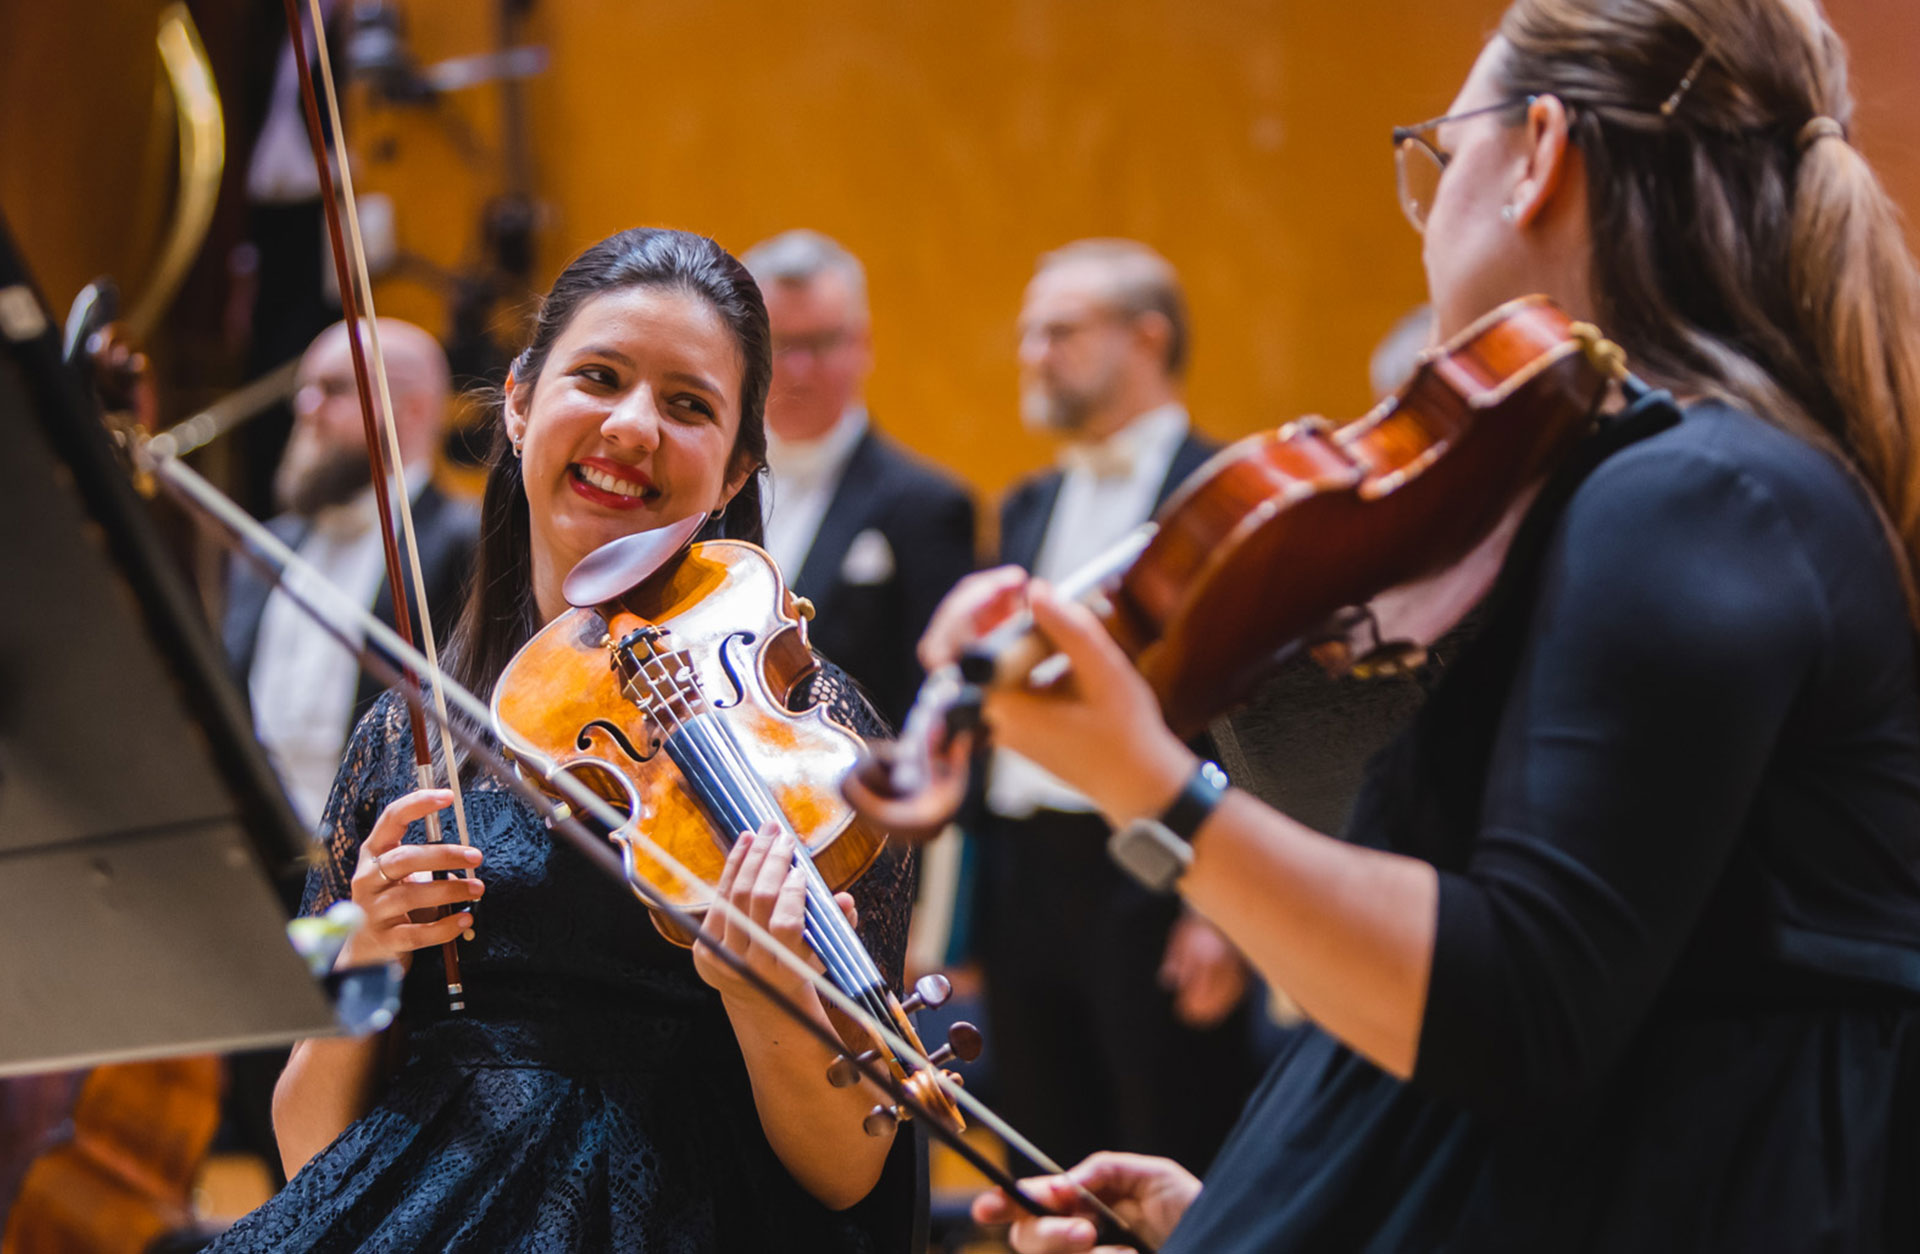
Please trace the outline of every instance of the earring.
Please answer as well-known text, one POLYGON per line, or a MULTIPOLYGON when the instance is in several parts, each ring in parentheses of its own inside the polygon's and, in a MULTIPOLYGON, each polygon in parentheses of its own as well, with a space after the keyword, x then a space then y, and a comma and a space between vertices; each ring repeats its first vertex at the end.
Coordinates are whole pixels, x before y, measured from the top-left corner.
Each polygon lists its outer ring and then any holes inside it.
POLYGON ((513 456, 517 459, 522 456, 522 443, 519 441, 512 441, 511 446, 513 456))
POLYGON ((709 514, 709 518, 716 521, 722 518, 725 513, 725 506, 713 509, 709 514))
POLYGON ((1517 210, 1515 206, 1511 204, 1507 204, 1502 206, 1500 213, 1501 220, 1508 224, 1515 223, 1517 216, 1517 210))

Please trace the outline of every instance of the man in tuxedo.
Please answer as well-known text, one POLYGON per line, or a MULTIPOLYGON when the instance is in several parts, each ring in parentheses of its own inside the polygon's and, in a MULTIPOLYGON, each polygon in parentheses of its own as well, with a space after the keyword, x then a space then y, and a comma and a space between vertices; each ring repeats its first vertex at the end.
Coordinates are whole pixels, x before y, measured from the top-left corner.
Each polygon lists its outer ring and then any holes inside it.
MULTIPOLYGON (((1000 749, 994 754, 978 829, 975 947, 982 967, 1002 1110, 1044 1150, 1066 1163, 1102 1147, 1168 1155, 1199 1172, 1222 1142, 1255 1079, 1246 966, 1220 933, 1172 897, 1151 893, 1118 870, 1106 853, 1109 828, 1087 800, 1026 759, 1000 749)), ((1042 256, 1025 295, 1019 338, 1023 420, 1060 441, 1057 468, 1019 483, 1002 503, 1000 559, 1056 581, 1071 574, 1145 520, 1214 449, 1192 430, 1181 398, 1189 326, 1178 278, 1169 263, 1143 244, 1119 240, 1085 240, 1042 256)))
POLYGON ((862 394, 874 360, 863 266, 853 255, 824 235, 796 229, 750 248, 741 258, 763 290, 771 322, 774 368, 767 410, 771 488, 767 495, 766 546, 796 592, 815 605, 809 636, 816 648, 859 680, 880 712, 898 727, 923 677, 914 649, 940 599, 974 564, 974 512, 971 497, 956 480, 911 455, 874 428, 862 394))
MULTIPOLYGON (((302 821, 317 826, 352 725, 379 694, 380 686, 336 640, 248 564, 236 562, 230 576, 222 636, 236 677, 248 695, 258 736, 302 821)), ((331 583, 352 595, 390 626, 394 613, 345 323, 323 331, 303 356, 297 377, 294 429, 274 479, 275 499, 283 511, 268 526, 331 583)), ((382 317, 378 324, 435 635, 444 639, 460 607, 478 530, 477 509, 441 493, 429 480, 451 401, 445 353, 430 334, 408 323, 382 317)))

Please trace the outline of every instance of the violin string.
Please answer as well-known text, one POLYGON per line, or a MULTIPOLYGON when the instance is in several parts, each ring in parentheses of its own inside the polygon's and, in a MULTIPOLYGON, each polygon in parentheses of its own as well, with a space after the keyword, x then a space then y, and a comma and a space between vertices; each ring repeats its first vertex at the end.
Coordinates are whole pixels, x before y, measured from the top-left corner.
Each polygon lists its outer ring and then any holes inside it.
MULTIPOLYGON (((808 878, 806 904, 808 942, 844 991, 862 1001, 874 1015, 889 1014, 882 979, 828 891, 823 902, 815 887, 818 873, 776 802, 763 790, 765 804, 757 815, 750 799, 727 788, 728 775, 705 734, 693 723, 697 715, 710 712, 695 707, 705 704, 704 692, 695 684, 684 684, 674 672, 673 666, 648 639, 644 660, 627 648, 658 704, 673 721, 668 737, 678 734, 681 743, 699 756, 698 772, 682 764, 683 773, 715 790, 732 807, 729 813, 716 816, 723 826, 742 831, 758 830, 763 820, 772 819, 795 837, 796 854, 813 874, 808 878), (684 719, 674 705, 676 699, 687 709, 684 719), (704 782, 695 778, 704 771, 704 782)), ((742 760, 734 773, 734 782, 758 779, 742 760)), ((676 655, 691 676, 690 660, 683 650, 676 655)))
MULTIPOLYGON (((381 425, 397 497, 401 534, 410 564, 412 600, 425 655, 432 669, 428 674, 437 714, 443 722, 449 716, 439 675, 437 647, 410 501, 375 307, 371 277, 359 223, 351 165, 344 155, 345 130, 325 37, 315 38, 317 65, 337 150, 343 154, 338 162, 337 180, 342 199, 360 311, 367 332, 373 377, 379 392, 381 425)), ((442 737, 443 769, 454 797, 452 805, 458 842, 465 847, 471 844, 463 799, 451 748, 442 737)), ((307 0, 316 33, 327 30, 320 0, 307 0)), ((436 841, 441 839, 437 814, 429 816, 430 837, 436 841)), ((422 767, 423 786, 433 786, 431 765, 422 767)), ((396 598, 404 597, 407 590, 397 587, 392 590, 396 598)))
MULTIPOLYGON (((805 845, 794 831, 797 860, 801 863, 808 880, 809 890, 817 895, 828 912, 829 926, 844 933, 844 941, 852 944, 852 954, 862 977, 874 986, 881 986, 884 982, 878 970, 834 901, 831 886, 827 884, 805 845)), ((752 768, 736 735, 725 721, 715 721, 715 736, 720 752, 731 758, 736 773, 750 791, 757 791, 763 808, 785 820, 784 814, 762 776, 752 768)))
MULTIPOLYGON (((876 1014, 888 1014, 884 980, 847 922, 780 807, 741 753, 735 753, 731 780, 736 784, 761 784, 758 813, 750 795, 729 797, 739 812, 734 821, 746 820, 740 830, 757 830, 762 819, 772 819, 795 838, 796 855, 807 874, 808 941, 835 974, 843 990, 859 998, 876 1014)), ((663 655, 649 639, 647 659, 640 664, 654 693, 664 692, 667 713, 679 723, 682 736, 700 750, 703 768, 720 781, 728 781, 729 773, 724 770, 727 727, 723 720, 714 724, 721 735, 709 737, 706 717, 695 723, 695 716, 713 714, 694 672, 690 656, 683 650, 663 655), (676 697, 688 712, 684 720, 673 706, 676 697)))
MULTIPOLYGON (((142 459, 141 468, 226 528, 250 556, 272 563, 285 587, 287 574, 297 575, 302 590, 288 595, 350 649, 355 635, 376 642, 383 653, 411 668, 424 669, 425 656, 351 598, 345 596, 278 538, 176 457, 155 453, 142 459), (332 612, 324 612, 309 596, 323 597, 332 612)), ((813 987, 817 994, 887 1047, 914 1071, 924 1073, 935 1089, 1047 1173, 1064 1176, 1065 1168, 961 1085, 946 1076, 887 1019, 871 1015, 743 911, 716 894, 713 905, 790 972, 813 987)), ((522 760, 577 813, 584 813, 613 831, 625 821, 603 798, 569 774, 523 756, 522 760)), ((665 872, 689 883, 713 887, 643 831, 635 830, 635 840, 665 872)), ((492 727, 492 711, 464 686, 445 676, 445 691, 462 716, 478 728, 492 727)), ((1084 1203, 1120 1231, 1130 1231, 1124 1220, 1096 1195, 1076 1183, 1076 1193, 1084 1203)), ((455 737, 470 735, 450 719, 447 726, 455 737)), ((1041 1208, 1028 1197, 1027 1202, 1039 1214, 1041 1208)), ((362 645, 369 658, 378 655, 362 645)))
MULTIPOLYGON (((840 950, 858 982, 857 986, 881 1011, 886 1008, 883 977, 840 910, 834 896, 806 848, 757 770, 751 765, 727 722, 715 714, 700 688, 690 659, 683 651, 678 654, 683 673, 692 678, 691 693, 684 701, 691 712, 699 701, 702 727, 695 729, 704 741, 709 738, 723 765, 732 765, 731 777, 748 793, 747 805, 757 799, 759 814, 774 820, 795 840, 795 859, 806 877, 809 912, 817 915, 820 931, 840 950)), ((678 692, 684 689, 678 674, 668 673, 678 692)))
MULTIPOLYGON (((888 1014, 885 982, 837 903, 802 842, 769 794, 764 794, 761 811, 775 817, 794 840, 793 864, 803 872, 808 916, 820 934, 812 939, 817 949, 822 943, 836 950, 849 970, 848 991, 854 992, 877 1014, 888 1014)), ((716 721, 709 727, 696 727, 696 732, 706 739, 710 734, 718 757, 727 758, 729 730, 725 723, 716 721)), ((760 777, 740 758, 733 775, 751 792, 760 777)))
MULTIPOLYGON (((705 747, 697 741, 687 723, 673 707, 674 693, 663 693, 658 679, 644 670, 646 663, 640 663, 642 669, 636 678, 644 678, 653 696, 652 700, 636 695, 629 685, 627 694, 641 709, 649 711, 667 727, 669 744, 673 744, 675 736, 686 752, 706 758, 705 747)), ((759 822, 736 798, 719 788, 718 774, 706 761, 690 761, 680 764, 683 772, 697 788, 704 784, 712 790, 709 803, 724 811, 713 816, 723 829, 754 830, 759 822)), ((860 988, 842 955, 815 944, 815 950, 846 991, 857 994, 860 988)), ((688 715, 694 712, 688 702, 688 715)))

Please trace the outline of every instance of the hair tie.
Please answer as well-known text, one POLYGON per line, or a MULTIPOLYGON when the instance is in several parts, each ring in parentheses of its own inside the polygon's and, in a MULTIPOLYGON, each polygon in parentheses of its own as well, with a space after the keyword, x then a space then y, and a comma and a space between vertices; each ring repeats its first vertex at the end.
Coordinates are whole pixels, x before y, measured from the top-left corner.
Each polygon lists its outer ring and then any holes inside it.
POLYGON ((1797 146, 1799 151, 1803 153, 1819 140, 1827 138, 1836 138, 1845 143, 1849 139, 1844 126, 1834 118, 1824 115, 1816 115, 1807 121, 1800 129, 1797 136, 1797 146))

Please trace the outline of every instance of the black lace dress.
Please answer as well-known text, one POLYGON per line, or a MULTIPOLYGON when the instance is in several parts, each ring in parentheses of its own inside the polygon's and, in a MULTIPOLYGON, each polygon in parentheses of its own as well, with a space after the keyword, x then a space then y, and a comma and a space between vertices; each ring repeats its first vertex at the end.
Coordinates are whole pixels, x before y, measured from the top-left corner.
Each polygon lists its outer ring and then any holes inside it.
MULTIPOLYGON (((915 1194, 912 1137, 900 1135, 879 1186, 853 1209, 831 1213, 794 1182, 764 1138, 738 1046, 717 994, 696 975, 690 954, 660 938, 634 895, 552 837, 529 808, 489 777, 465 794, 471 838, 485 852, 486 895, 476 909, 476 939, 460 946, 468 1010, 450 1014, 438 954, 421 952, 407 977, 400 1028, 405 1058, 371 1108, 301 1170, 277 1197, 238 1222, 213 1248, 222 1251, 896 1251, 907 1246, 915 1194)), ((331 844, 310 875, 303 909, 317 913, 347 895, 359 847, 385 805, 414 787, 404 705, 389 692, 358 725, 326 812, 331 844)), ((911 857, 890 849, 855 888, 863 938, 883 972, 899 983, 910 907, 911 857)), ((826 701, 836 717, 864 735, 885 730, 841 672, 827 667, 806 688, 806 704, 826 701)))

